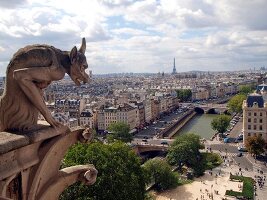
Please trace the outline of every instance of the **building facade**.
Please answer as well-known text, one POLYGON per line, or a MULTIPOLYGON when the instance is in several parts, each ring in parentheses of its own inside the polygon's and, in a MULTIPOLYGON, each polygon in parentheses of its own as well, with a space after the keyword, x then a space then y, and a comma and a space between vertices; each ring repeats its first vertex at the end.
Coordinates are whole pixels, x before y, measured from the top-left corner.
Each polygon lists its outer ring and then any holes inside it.
POLYGON ((248 137, 255 136, 261 136, 267 143, 267 102, 264 102, 263 95, 259 94, 254 93, 254 94, 249 95, 247 99, 243 103, 243 128, 244 140, 243 139, 244 143, 248 137))

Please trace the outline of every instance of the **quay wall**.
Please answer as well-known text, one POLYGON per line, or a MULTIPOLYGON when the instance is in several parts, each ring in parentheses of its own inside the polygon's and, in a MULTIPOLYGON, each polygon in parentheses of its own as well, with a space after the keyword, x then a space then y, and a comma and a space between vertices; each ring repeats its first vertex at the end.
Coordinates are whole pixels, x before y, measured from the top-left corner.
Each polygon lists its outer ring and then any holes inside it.
POLYGON ((167 127, 167 128, 162 131, 161 132, 159 136, 161 138, 169 138, 169 139, 173 137, 177 131, 178 131, 190 120, 196 115, 196 113, 193 108, 192 110, 187 111, 184 115, 175 122, 167 127))

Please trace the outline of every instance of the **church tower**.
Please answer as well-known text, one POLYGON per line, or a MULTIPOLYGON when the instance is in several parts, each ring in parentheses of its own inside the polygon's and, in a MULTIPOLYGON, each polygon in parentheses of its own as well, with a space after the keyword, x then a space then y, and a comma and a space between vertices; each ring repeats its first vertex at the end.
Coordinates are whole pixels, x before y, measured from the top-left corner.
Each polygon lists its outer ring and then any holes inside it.
POLYGON ((174 57, 174 62, 172 74, 176 74, 177 73, 176 70, 175 62, 175 58, 174 57))

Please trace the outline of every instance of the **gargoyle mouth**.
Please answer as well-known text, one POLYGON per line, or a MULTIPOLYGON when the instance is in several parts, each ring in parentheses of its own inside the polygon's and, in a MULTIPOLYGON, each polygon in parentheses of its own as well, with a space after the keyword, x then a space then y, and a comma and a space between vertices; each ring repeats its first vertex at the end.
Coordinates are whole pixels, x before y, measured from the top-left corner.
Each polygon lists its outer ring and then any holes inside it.
POLYGON ((50 86, 51 81, 43 81, 39 82, 37 81, 33 81, 33 82, 36 86, 38 88, 41 90, 48 87, 49 84, 50 86))

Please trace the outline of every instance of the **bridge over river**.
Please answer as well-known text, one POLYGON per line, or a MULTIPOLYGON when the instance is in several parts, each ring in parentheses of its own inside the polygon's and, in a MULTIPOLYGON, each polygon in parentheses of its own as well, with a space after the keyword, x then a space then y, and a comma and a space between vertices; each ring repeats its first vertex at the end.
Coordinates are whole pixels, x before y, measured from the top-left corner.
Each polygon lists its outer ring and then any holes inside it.
POLYGON ((194 107, 196 112, 199 113, 213 114, 217 114, 226 113, 227 109, 228 111, 227 104, 219 104, 209 103, 207 104, 192 104, 194 107))

